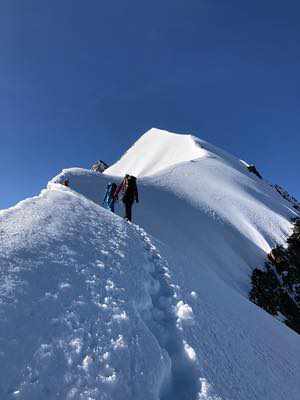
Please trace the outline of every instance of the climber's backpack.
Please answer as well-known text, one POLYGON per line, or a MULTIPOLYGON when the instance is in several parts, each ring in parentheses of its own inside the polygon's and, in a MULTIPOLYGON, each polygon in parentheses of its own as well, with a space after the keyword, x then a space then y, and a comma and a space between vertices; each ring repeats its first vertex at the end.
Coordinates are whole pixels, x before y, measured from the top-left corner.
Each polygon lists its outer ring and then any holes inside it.
POLYGON ((129 175, 126 180, 124 190, 123 201, 133 201, 135 197, 137 190, 136 181, 136 177, 129 175))

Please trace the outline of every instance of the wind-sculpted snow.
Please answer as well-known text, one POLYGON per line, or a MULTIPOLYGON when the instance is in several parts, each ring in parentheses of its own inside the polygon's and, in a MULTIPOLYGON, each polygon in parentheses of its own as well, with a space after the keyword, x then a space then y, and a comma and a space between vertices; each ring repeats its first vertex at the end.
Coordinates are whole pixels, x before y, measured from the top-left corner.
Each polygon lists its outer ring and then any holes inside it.
POLYGON ((171 166, 182 162, 203 157, 206 155, 206 151, 202 149, 201 145, 196 143, 192 136, 188 135, 179 135, 152 128, 139 139, 123 156, 120 160, 105 171, 106 175, 123 175, 125 169, 127 173, 138 177, 151 175, 171 166))

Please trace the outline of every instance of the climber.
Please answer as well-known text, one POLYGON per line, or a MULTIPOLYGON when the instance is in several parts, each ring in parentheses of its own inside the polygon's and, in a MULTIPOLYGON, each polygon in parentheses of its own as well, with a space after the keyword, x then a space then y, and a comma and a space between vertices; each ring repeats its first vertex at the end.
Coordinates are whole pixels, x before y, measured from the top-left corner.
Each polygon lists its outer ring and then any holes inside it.
POLYGON ((116 183, 109 183, 107 186, 106 192, 105 196, 103 200, 103 206, 106 208, 110 209, 110 211, 115 212, 115 202, 117 198, 115 194, 116 192, 117 187, 116 183))
POLYGON ((121 191, 122 195, 122 200, 124 204, 125 208, 125 219, 131 222, 132 218, 132 206, 135 200, 137 204, 139 200, 138 197, 138 193, 136 181, 136 177, 126 174, 122 182, 117 189, 115 193, 116 198, 121 191))
POLYGON ((67 186, 65 187, 69 187, 69 179, 65 179, 62 183, 62 185, 67 186))

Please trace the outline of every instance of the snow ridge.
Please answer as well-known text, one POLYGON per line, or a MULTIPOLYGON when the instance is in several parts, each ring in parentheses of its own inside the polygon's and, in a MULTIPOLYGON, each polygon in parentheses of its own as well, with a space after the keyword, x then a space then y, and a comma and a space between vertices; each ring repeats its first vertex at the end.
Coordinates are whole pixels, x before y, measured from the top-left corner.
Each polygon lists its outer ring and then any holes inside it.
MULTIPOLYGON (((179 307, 174 307, 172 304, 178 296, 177 290, 178 286, 171 283, 170 269, 166 260, 162 258, 157 248, 152 242, 151 238, 141 227, 134 225, 136 230, 140 235, 145 244, 145 248, 154 267, 150 274, 153 279, 152 286, 150 290, 152 302, 152 308, 144 317, 145 323, 157 339, 160 345, 167 353, 170 360, 170 367, 169 376, 165 377, 165 381, 161 387, 160 400, 171 400, 178 397, 182 400, 191 400, 196 399, 199 394, 199 384, 200 380, 198 376, 195 363, 196 359, 196 354, 194 350, 181 336, 182 323, 192 323, 192 318, 186 318, 178 313, 178 309, 182 308, 183 301, 178 301, 179 307)), ((190 306, 186 305, 191 310, 190 306)))
MULTIPOLYGON (((264 262, 265 256, 275 244, 283 244, 291 232, 290 220, 297 215, 296 210, 267 183, 249 172, 244 163, 209 144, 193 137, 155 131, 143 138, 116 165, 115 174, 103 174, 78 168, 65 170, 51 181, 41 195, 0 214, 0 365, 5 366, 0 377, 0 398, 7 400, 223 400, 283 399, 298 400, 300 387, 297 373, 300 369, 299 338, 297 334, 249 301, 248 296, 250 275, 253 268, 264 262), (107 183, 113 179, 117 184, 125 173, 135 173, 135 166, 144 178, 138 180, 140 202, 134 209, 134 218, 143 228, 127 222, 100 206, 107 183), (61 185, 65 179, 69 180, 69 188, 61 185), (178 151, 188 159, 177 158, 178 151)), ((123 205, 116 205, 117 214, 123 215, 123 205)))
POLYGON ((203 149, 200 142, 196 141, 194 137, 190 135, 183 135, 173 133, 163 130, 152 128, 147 132, 124 154, 122 158, 104 172, 105 175, 122 176, 126 173, 139 177, 152 175, 157 173, 162 170, 180 163, 207 156, 207 151, 203 149))
POLYGON ((158 400, 157 389, 166 370, 166 360, 156 340, 142 320, 134 305, 138 304, 142 310, 150 296, 141 283, 148 280, 149 273, 139 265, 148 264, 147 255, 143 250, 143 243, 127 223, 70 189, 59 185, 51 185, 51 189, 44 191, 40 197, 29 201, 21 207, 12 209, 7 219, 0 220, 4 235, 0 261, 1 285, 5 285, 1 278, 9 272, 15 287, 9 284, 10 300, 5 296, 0 299, 1 322, 0 327, 0 362, 7 367, 0 377, 0 398, 7 400, 21 399, 26 400, 55 399, 78 400, 114 399, 123 400, 143 398, 158 400), (40 240, 32 240, 32 232, 37 232, 40 240), (140 354, 146 355, 148 365, 140 354), (18 254, 27 254, 22 259, 18 254))

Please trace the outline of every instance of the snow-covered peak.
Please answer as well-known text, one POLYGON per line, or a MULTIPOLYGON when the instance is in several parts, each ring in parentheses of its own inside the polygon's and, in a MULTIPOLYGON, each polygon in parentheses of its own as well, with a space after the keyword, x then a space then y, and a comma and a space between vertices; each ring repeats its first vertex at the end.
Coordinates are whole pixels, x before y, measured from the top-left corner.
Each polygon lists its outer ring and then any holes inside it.
MULTIPOLYGON (((0 399, 41 400, 128 400, 225 400, 280 399, 299 400, 300 346, 297 334, 249 301, 250 277, 254 268, 262 267, 267 254, 277 244, 284 244, 291 231, 290 219, 298 215, 294 207, 267 183, 248 170, 248 165, 220 149, 195 137, 151 129, 114 165, 103 174, 78 168, 67 169, 53 179, 38 197, 24 201, 7 211, 0 211, 0 364, 5 366, 0 378, 0 399), (133 209, 133 225, 101 207, 108 181, 119 183, 126 172, 138 176, 139 203, 133 209), (68 187, 63 185, 66 179, 70 182, 68 187)), ((121 201, 116 206, 116 213, 123 216, 123 205, 121 201)))
POLYGON ((185 135, 173 133, 163 130, 152 128, 143 135, 122 157, 119 161, 105 171, 105 174, 117 176, 122 176, 127 173, 138 177, 152 175, 162 170, 179 163, 196 159, 206 156, 207 152, 201 146, 200 141, 196 141, 194 137, 190 135, 185 135))

